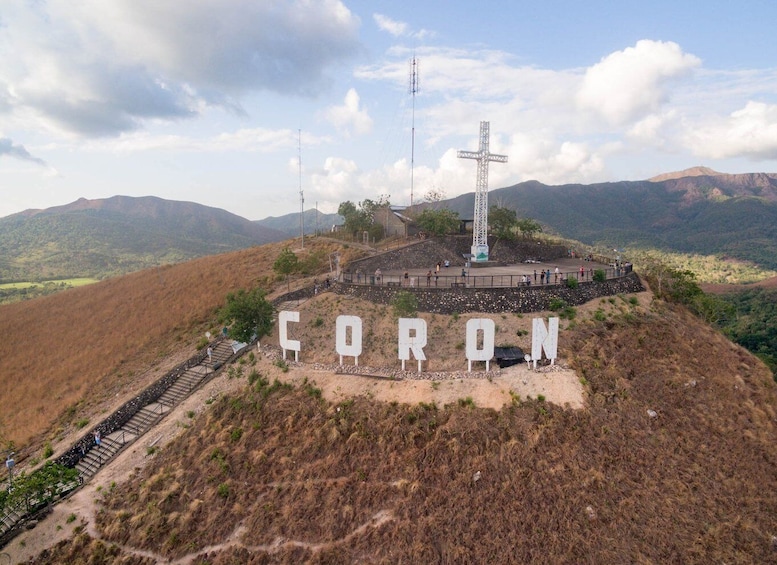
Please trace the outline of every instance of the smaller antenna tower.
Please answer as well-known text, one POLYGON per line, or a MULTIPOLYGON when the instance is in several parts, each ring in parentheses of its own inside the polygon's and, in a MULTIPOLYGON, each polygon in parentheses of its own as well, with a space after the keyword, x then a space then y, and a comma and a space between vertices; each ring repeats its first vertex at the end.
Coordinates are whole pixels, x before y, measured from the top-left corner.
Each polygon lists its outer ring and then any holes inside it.
POLYGON ((419 89, 418 74, 418 62, 415 56, 413 56, 410 62, 410 68, 409 91, 412 97, 412 118, 411 141, 411 170, 410 203, 410 207, 413 208, 414 186, 414 149, 415 127, 415 96, 419 89))
POLYGON ((304 250, 304 197, 302 187, 302 171, 301 148, 301 129, 298 129, 298 159, 299 181, 300 209, 300 225, 301 247, 304 250))

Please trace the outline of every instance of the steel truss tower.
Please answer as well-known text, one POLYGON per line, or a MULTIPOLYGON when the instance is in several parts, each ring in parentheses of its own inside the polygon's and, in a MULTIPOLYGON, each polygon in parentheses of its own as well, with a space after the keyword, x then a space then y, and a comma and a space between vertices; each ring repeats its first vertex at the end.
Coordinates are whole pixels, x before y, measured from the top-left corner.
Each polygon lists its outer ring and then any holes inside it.
POLYGON ((489 122, 480 121, 480 137, 479 148, 478 152, 466 151, 458 151, 457 156, 461 158, 475 159, 478 163, 476 188, 475 195, 473 237, 473 242, 471 251, 473 262, 488 261, 488 246, 487 242, 488 224, 488 161, 507 162, 507 155, 489 154, 489 122))

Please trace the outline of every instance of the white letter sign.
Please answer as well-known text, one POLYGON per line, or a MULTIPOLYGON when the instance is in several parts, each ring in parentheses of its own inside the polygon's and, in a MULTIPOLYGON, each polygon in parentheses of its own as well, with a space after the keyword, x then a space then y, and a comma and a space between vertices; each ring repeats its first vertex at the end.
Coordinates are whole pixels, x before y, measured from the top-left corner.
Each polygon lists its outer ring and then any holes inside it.
POLYGON ((486 361, 486 371, 488 371, 490 361, 494 354, 495 328, 495 324, 493 320, 485 318, 469 319, 466 325, 466 354, 468 361, 468 371, 472 371, 472 361, 486 361), (478 332, 483 331, 482 349, 478 349, 478 332))
POLYGON ((541 359, 543 349, 552 366, 557 356, 558 333, 559 321, 558 317, 548 318, 549 328, 546 329, 543 319, 537 318, 533 318, 532 341, 532 359, 534 368, 536 369, 538 360, 541 359))
POLYGON ((290 322, 299 322, 299 312, 285 311, 281 311, 279 314, 279 337, 280 345, 283 351, 283 359, 286 360, 286 351, 291 350, 295 352, 295 361, 299 362, 299 353, 301 349, 301 345, 299 340, 290 340, 288 337, 288 329, 287 324, 290 322))
POLYGON ((418 363, 418 372, 421 372, 421 364, 426 358, 423 349, 427 343, 427 328, 426 321, 421 318, 399 318, 398 323, 398 357, 402 362, 402 370, 405 370, 405 361, 410 359, 411 350, 418 363))
POLYGON ((355 365, 358 366, 358 358, 362 351, 362 321, 360 317, 356 316, 339 315, 336 320, 336 351, 340 357, 340 365, 343 365, 343 356, 353 356, 355 360, 355 365), (347 336, 347 329, 351 327, 351 343, 348 345, 347 336))

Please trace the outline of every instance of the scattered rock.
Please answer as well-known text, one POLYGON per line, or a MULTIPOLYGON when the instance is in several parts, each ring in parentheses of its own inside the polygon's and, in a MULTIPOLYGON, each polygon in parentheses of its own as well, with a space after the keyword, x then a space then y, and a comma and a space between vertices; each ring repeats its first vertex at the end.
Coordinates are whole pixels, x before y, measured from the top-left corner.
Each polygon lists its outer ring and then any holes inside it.
POLYGON ((481 477, 481 473, 482 472, 478 471, 474 473, 473 478, 473 482, 475 482, 475 483, 479 481, 481 477))
POLYGON ((590 521, 591 520, 595 520, 597 516, 595 511, 592 506, 588 505, 590 506, 586 506, 585 510, 586 514, 590 521))
POLYGON ((657 412, 651 409, 649 409, 648 408, 647 413, 650 418, 656 418, 657 416, 657 412))

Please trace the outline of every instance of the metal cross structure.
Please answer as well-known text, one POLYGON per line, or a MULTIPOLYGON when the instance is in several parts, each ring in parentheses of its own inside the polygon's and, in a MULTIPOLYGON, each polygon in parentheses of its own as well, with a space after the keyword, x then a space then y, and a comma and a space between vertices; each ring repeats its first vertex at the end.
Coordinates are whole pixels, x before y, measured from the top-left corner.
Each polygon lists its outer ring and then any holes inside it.
POLYGON ((461 158, 475 159, 478 163, 477 180, 475 195, 472 254, 472 262, 488 261, 488 246, 487 242, 488 222, 488 161, 507 162, 507 155, 489 154, 489 122, 480 121, 480 143, 478 152, 466 151, 458 151, 457 156, 461 158))

